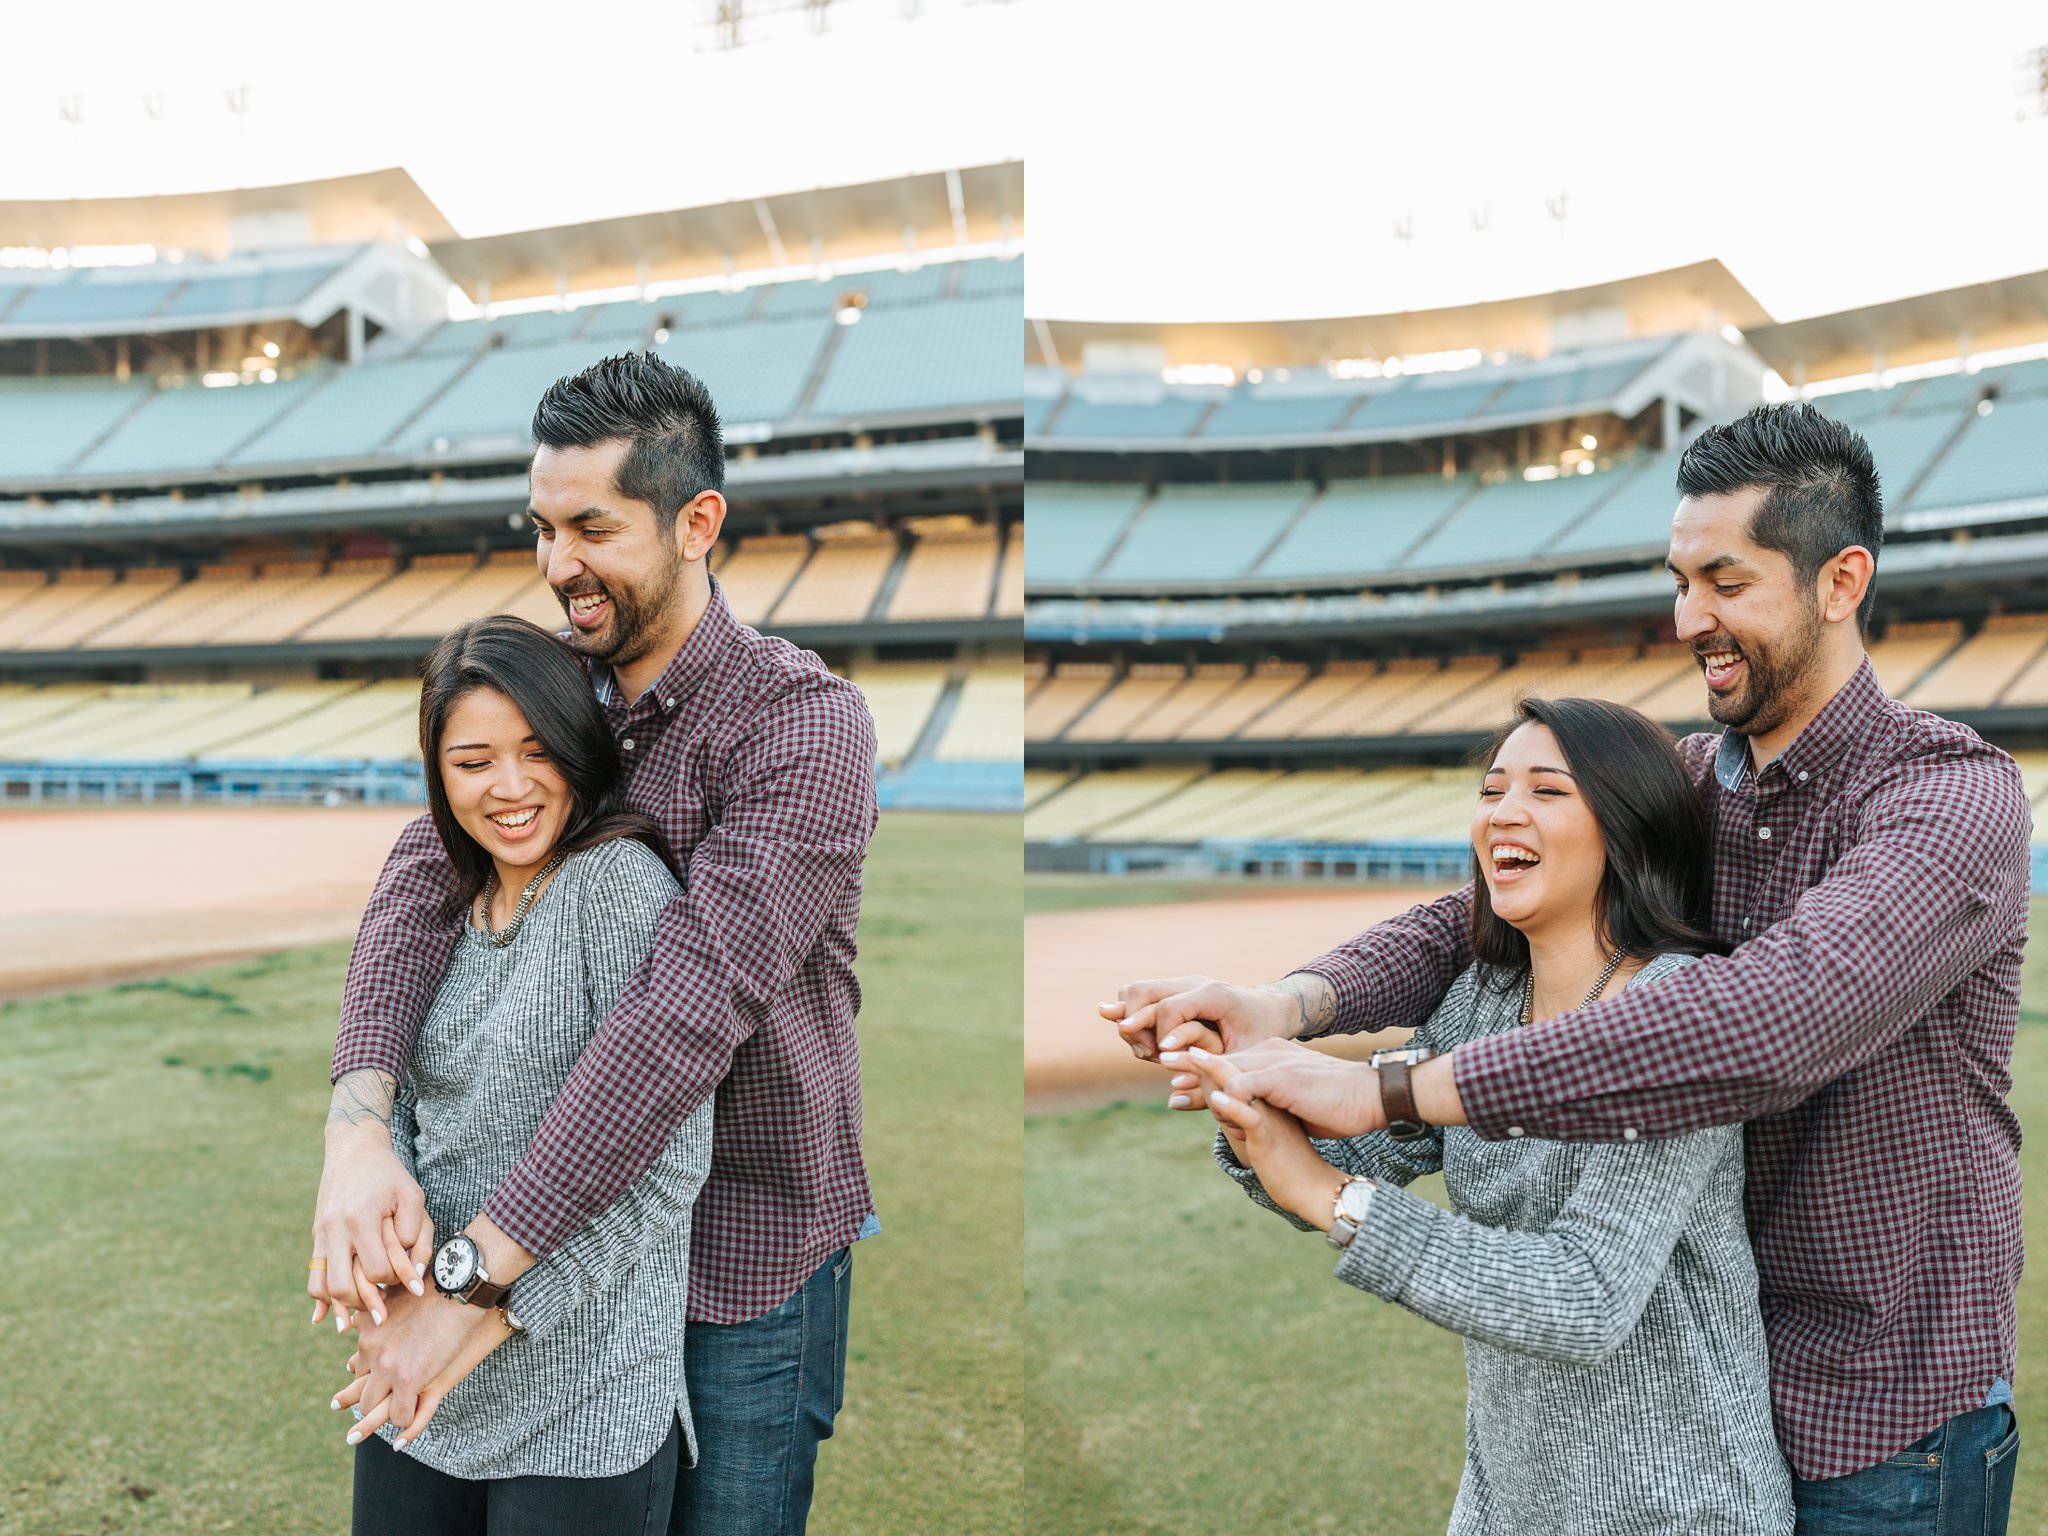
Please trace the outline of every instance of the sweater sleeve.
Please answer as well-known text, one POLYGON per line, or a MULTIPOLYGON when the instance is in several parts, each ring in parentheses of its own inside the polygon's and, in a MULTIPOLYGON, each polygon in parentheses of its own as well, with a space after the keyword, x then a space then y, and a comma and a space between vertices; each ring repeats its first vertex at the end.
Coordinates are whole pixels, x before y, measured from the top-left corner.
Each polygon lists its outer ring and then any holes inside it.
MULTIPOLYGON (((691 1206, 709 1171, 713 1105, 708 1095, 681 1125, 662 1154, 620 1197, 519 1278, 510 1302, 529 1338, 542 1338, 586 1300, 609 1287, 618 1275, 633 1268, 645 1250, 688 1224, 691 1206)), ((588 1004, 593 1019, 601 1019, 610 1011, 651 944, 656 920, 678 891, 674 879, 645 846, 622 838, 603 848, 591 862, 578 905, 588 1004)))

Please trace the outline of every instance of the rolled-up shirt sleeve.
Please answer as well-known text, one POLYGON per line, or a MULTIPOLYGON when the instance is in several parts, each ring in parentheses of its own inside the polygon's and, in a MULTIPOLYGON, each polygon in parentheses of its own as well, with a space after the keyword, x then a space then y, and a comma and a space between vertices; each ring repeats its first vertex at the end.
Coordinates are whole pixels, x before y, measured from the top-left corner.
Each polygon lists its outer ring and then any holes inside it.
POLYGON ((1857 810, 1852 844, 1785 917, 1726 957, 1711 956, 1666 980, 1523 1029, 1466 1042, 1453 1055, 1456 1082, 1469 1124, 1490 1139, 1517 1133, 1578 1142, 1670 1135, 1783 1111, 1875 1057, 2002 948, 2010 945, 2027 903, 2031 815, 2016 766, 2001 754, 1982 748, 1899 763, 1874 782, 1857 810))
POLYGON ((864 702, 852 687, 825 676, 793 685, 760 712, 722 765, 719 818, 689 857, 684 889, 656 919, 652 949, 577 1062, 532 1144, 485 1204, 488 1216, 529 1251, 542 1256, 612 1202, 649 1168, 682 1123, 728 1073, 733 1054, 755 1030, 770 1002, 799 969, 857 876, 876 822, 874 730, 864 702))
POLYGON ((1297 969, 1324 977, 1336 993, 1336 1017, 1325 1034, 1368 1032, 1417 1026, 1436 1009, 1453 979, 1472 961, 1472 885, 1463 888, 1383 922, 1297 969))
POLYGON ((345 979, 336 1048, 331 1062, 330 1081, 366 1067, 403 1078, 420 1028, 440 988, 459 933, 461 914, 453 910, 454 871, 430 816, 408 823, 387 857, 358 930, 345 979))

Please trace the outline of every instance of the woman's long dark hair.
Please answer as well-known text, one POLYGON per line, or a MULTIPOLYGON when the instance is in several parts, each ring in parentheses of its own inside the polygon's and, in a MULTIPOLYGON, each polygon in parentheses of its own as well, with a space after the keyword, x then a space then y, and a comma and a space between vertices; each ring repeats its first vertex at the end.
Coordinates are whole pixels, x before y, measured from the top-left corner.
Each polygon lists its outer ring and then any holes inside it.
POLYGON ((524 619, 501 615, 469 621, 447 634, 424 661, 420 713, 420 740, 431 816, 457 876, 448 917, 474 902, 493 866, 489 853, 457 822, 442 778, 441 744, 449 715, 461 699, 483 688, 498 691, 518 708, 568 788, 572 804, 556 850, 571 854, 620 836, 643 842, 682 880, 682 872, 658 824, 626 806, 622 758, 582 662, 558 639, 524 619))
MULTIPOLYGON (((1492 765, 1509 736, 1526 723, 1548 726, 1595 820, 1604 845, 1605 866, 1597 895, 1605 947, 1622 947, 1630 957, 1645 961, 1663 953, 1701 954, 1726 952, 1711 933, 1710 826, 1704 801, 1684 769, 1669 731, 1641 714, 1620 704, 1587 698, 1517 700, 1515 717, 1494 733, 1480 764, 1482 772, 1492 765)), ((1493 912, 1479 853, 1474 849, 1473 953, 1480 964, 1520 972, 1530 965, 1527 938, 1493 912)))

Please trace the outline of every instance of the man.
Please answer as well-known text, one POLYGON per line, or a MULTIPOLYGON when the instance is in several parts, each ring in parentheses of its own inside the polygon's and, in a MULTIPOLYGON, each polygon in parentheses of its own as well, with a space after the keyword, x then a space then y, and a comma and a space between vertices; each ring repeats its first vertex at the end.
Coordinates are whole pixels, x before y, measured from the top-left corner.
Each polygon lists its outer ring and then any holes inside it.
MULTIPOLYGON (((714 405, 698 379, 649 355, 613 357, 551 387, 535 412, 530 512, 542 574, 558 595, 627 764, 629 804, 658 820, 686 871, 685 888, 660 919, 652 951, 564 1085, 537 1137, 465 1232, 492 1284, 512 1282, 508 1311, 518 1317, 521 1275, 636 1181, 703 1097, 717 1087, 712 1168, 694 1210, 686 1366, 700 1460, 677 1481, 672 1528, 692 1533, 803 1531, 818 1443, 831 1433, 844 1371, 852 1241, 878 1229, 862 1159, 854 957, 862 859, 876 823, 874 730, 860 693, 809 654, 737 622, 705 565, 724 521, 722 438, 714 405)), ((427 818, 403 833, 378 882, 349 966, 333 1069, 334 1093, 316 1221, 313 1295, 370 1311, 379 1326, 363 1408, 390 1391, 392 1422, 405 1427, 488 1352, 487 1308, 385 1301, 374 1286, 402 1284, 417 1296, 433 1250, 456 1236, 426 1232, 421 1194, 389 1150, 390 1102, 457 936, 441 915, 452 871, 427 818)))
MULTIPOLYGON (((1694 648, 1722 734, 1690 735, 1680 750, 1713 807, 1716 933, 1736 948, 1666 981, 1406 1067, 1344 1063, 1291 1042, 1302 1036, 1417 1025, 1470 958, 1470 887, 1377 926, 1269 988, 1242 988, 1194 978, 1133 984, 1106 1008, 1138 1055, 1175 1054, 1216 1024, 1235 1073, 1225 1091, 1256 1096, 1338 1135, 1385 1126, 1384 1087, 1401 1119, 1471 1126, 1484 1136, 1612 1142, 1746 1120, 1747 1208, 1772 1356, 1774 1408, 1805 1532, 2004 1530, 2018 1440, 2010 1405, 2021 1238, 2017 1120, 2006 1103, 2028 906, 2030 813, 2016 765, 1965 728, 1887 700, 1863 650, 1882 515, 1876 472, 1862 438, 1804 406, 1765 406, 1701 436, 1683 457, 1667 564, 1676 582, 1676 632, 1694 648)), ((1176 1077, 1175 1107, 1199 1108, 1190 1077, 1176 1077)))

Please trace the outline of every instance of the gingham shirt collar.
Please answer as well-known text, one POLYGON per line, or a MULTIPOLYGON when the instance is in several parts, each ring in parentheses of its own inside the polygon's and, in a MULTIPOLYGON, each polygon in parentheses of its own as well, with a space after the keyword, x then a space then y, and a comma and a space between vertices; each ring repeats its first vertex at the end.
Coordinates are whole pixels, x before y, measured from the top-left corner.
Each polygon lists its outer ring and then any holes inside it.
POLYGON ((718 657, 737 637, 739 628, 715 576, 706 575, 710 586, 710 602, 685 641, 650 687, 629 706, 610 666, 594 662, 587 663, 597 698, 606 710, 653 708, 658 701, 665 711, 681 706, 709 676, 718 657))
POLYGON ((1761 773, 1753 774, 1750 738, 1730 727, 1721 734, 1715 757, 1713 774, 1723 791, 1740 791, 1752 778, 1760 788, 1775 779, 1804 781, 1801 775, 1812 775, 1841 756, 1854 741, 1867 736, 1884 718, 1887 701, 1866 653, 1854 674, 1794 739, 1761 773))

